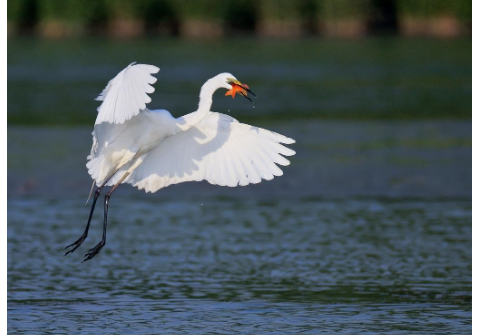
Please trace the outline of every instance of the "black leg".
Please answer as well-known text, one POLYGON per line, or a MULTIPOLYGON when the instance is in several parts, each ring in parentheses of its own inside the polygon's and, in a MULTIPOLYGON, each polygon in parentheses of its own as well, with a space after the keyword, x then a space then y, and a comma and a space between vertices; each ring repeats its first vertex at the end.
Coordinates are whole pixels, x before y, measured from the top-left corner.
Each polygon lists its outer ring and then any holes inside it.
POLYGON ((99 253, 104 246, 106 242, 107 219, 108 209, 108 205, 110 197, 112 192, 110 191, 105 195, 104 206, 104 217, 103 230, 103 234, 102 239, 96 246, 89 250, 87 254, 85 254, 85 257, 83 261, 84 262, 90 259, 91 259, 99 253))
POLYGON ((84 262, 91 259, 97 255, 99 253, 106 243, 107 218, 108 214, 108 208, 109 200, 112 194, 116 189, 130 173, 127 172, 116 185, 114 185, 112 189, 105 195, 104 206, 104 213, 103 234, 102 239, 96 246, 89 250, 87 254, 85 254, 85 257, 83 261, 84 262))
POLYGON ((87 224, 84 232, 80 238, 73 243, 67 246, 65 249, 70 249, 65 254, 65 256, 75 251, 84 241, 87 238, 90 225, 91 221, 94 211, 97 200, 100 194, 102 189, 105 185, 106 184, 102 184, 95 192, 94 197, 87 224))

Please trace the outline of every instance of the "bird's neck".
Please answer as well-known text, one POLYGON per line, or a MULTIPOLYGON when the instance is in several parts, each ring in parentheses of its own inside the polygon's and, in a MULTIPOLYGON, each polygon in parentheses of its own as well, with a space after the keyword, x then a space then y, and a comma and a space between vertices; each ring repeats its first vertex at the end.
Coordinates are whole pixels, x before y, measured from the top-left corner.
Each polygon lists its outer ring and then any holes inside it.
POLYGON ((214 93, 219 87, 215 81, 214 78, 212 78, 205 82, 201 88, 201 90, 199 96, 199 101, 198 112, 204 112, 207 114, 210 110, 212 103, 212 97, 214 93))
POLYGON ((206 117, 210 110, 212 103, 212 97, 214 93, 220 86, 216 83, 215 78, 211 78, 203 84, 200 92, 198 109, 194 112, 177 119, 177 125, 182 132, 190 128, 195 126, 199 123, 206 117))

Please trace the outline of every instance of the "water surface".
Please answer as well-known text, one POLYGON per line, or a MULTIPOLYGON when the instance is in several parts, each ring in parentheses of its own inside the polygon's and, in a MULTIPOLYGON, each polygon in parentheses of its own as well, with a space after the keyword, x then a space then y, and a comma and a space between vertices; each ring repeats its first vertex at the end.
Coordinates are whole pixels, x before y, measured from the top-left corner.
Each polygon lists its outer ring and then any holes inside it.
POLYGON ((92 260, 81 264, 84 254, 100 240, 102 208, 98 205, 89 237, 82 247, 66 258, 63 248, 82 234, 89 209, 83 205, 91 185, 84 163, 91 141, 89 128, 40 128, 10 127, 8 131, 8 330, 13 333, 158 334, 208 333, 229 334, 343 333, 400 334, 419 333, 424 334, 467 333, 471 332, 471 126, 465 121, 382 122, 297 121, 262 125, 297 139, 291 166, 284 168, 284 176, 257 185, 239 188, 218 187, 203 183, 187 183, 166 188, 155 194, 146 194, 126 185, 120 187, 111 200, 107 246, 92 260))
POLYGON ((61 199, 19 199, 9 201, 8 283, 9 331, 73 332, 150 334, 155 333, 310 333, 340 331, 351 334, 366 330, 372 333, 463 333, 471 331, 471 205, 470 201, 350 200, 320 201, 303 199, 262 202, 243 200, 176 201, 160 202, 119 196, 112 204, 108 243, 103 252, 91 261, 80 264, 82 254, 99 241, 101 234, 98 213, 88 240, 72 255, 64 258, 61 248, 80 234, 87 209, 79 206, 77 201, 61 199))
POLYGON ((167 108, 176 118, 196 110, 200 87, 208 79, 222 72, 230 72, 243 82, 248 84, 258 97, 254 109, 246 99, 232 99, 219 92, 214 96, 213 111, 226 112, 241 120, 264 120, 309 118, 386 119, 471 118, 471 38, 444 40, 391 38, 370 38, 362 40, 338 40, 316 39, 291 41, 244 39, 229 39, 225 41, 193 42, 157 38, 128 40, 90 39, 51 41, 31 39, 8 39, 8 122, 18 124, 68 125, 92 124, 98 103, 93 100, 103 89, 111 78, 133 61, 160 66, 150 108, 167 108))

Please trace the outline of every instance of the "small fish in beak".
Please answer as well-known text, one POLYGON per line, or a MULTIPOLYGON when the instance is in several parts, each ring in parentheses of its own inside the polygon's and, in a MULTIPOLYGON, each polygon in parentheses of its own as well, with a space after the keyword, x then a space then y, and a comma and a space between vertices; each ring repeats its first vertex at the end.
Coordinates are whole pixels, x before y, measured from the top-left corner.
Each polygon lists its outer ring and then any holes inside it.
POLYGON ((233 87, 228 91, 226 92, 225 96, 232 96, 232 98, 234 98, 236 93, 238 93, 247 99, 252 102, 252 100, 247 96, 247 92, 251 93, 255 98, 257 96, 250 90, 248 85, 240 83, 241 82, 236 81, 232 81, 228 83, 233 87))

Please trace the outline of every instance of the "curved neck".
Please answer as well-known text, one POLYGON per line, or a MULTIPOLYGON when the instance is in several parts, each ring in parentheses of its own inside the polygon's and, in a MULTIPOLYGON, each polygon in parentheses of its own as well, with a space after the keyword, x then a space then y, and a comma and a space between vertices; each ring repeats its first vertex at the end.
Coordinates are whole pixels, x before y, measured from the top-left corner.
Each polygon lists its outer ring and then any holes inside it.
POLYGON ((196 125, 203 120, 210 111, 212 103, 212 97, 215 91, 220 87, 216 81, 215 78, 211 78, 203 84, 200 92, 198 109, 196 111, 186 115, 177 119, 177 125, 182 132, 196 125))
POLYGON ((198 112, 200 111, 204 111, 209 112, 212 104, 212 97, 215 91, 219 88, 217 84, 214 79, 216 78, 212 78, 205 82, 201 88, 200 94, 199 95, 199 99, 198 112))

